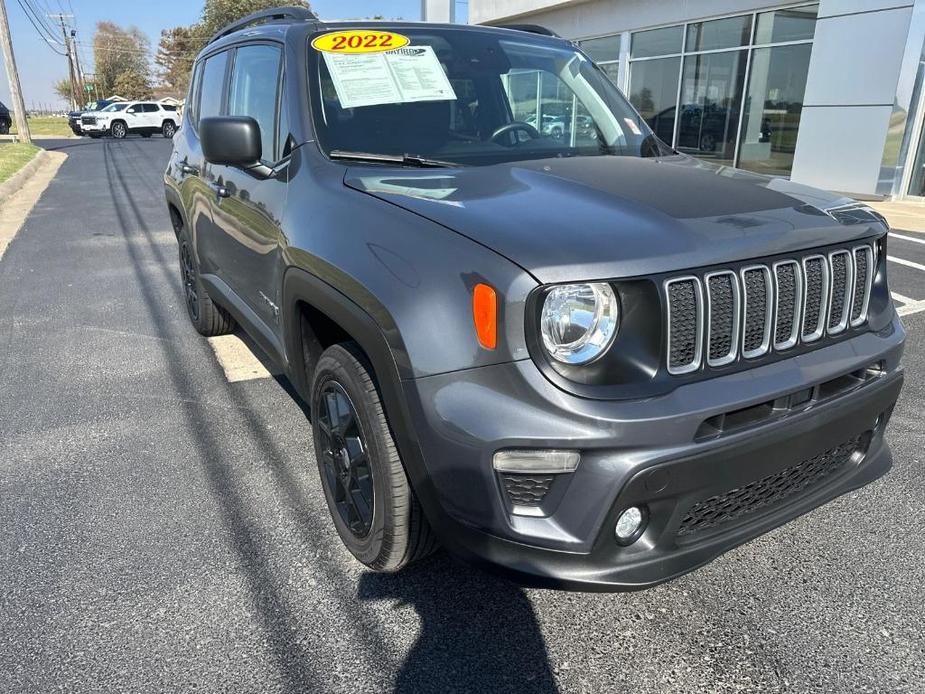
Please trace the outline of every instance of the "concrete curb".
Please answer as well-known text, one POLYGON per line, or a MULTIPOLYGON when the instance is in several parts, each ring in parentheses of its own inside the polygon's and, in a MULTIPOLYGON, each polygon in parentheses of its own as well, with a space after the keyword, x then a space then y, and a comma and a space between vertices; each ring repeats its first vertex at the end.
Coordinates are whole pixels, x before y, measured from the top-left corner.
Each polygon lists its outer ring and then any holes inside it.
POLYGON ((8 199, 22 188, 25 183, 31 178, 47 159, 47 153, 43 148, 24 166, 7 180, 0 185, 0 204, 4 203, 8 199))

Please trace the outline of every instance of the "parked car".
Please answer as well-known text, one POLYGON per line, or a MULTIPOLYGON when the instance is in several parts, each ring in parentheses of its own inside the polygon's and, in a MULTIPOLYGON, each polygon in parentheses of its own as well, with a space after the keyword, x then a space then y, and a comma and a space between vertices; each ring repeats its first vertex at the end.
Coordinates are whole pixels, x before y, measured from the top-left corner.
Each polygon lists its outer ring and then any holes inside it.
POLYGON ((354 557, 376 571, 395 571, 429 554, 438 545, 534 585, 601 590, 639 589, 673 578, 886 473, 892 460, 884 433, 904 378, 900 362, 905 334, 891 301, 886 274, 886 222, 862 203, 799 185, 701 162, 665 147, 612 84, 567 41, 533 30, 431 24, 320 22, 308 10, 280 9, 246 17, 213 37, 195 61, 186 112, 165 175, 166 202, 176 232, 186 313, 201 335, 221 335, 241 326, 278 364, 310 409, 315 459, 334 527, 354 557), (584 145, 542 136, 532 124, 515 121, 505 84, 511 71, 549 73, 562 93, 592 115, 598 139, 584 145), (453 85, 463 85, 479 99, 474 119, 458 118, 453 85), (396 51, 353 55, 360 46, 396 51))
POLYGON ((107 110, 93 114, 85 114, 82 120, 82 128, 92 128, 95 135, 109 134, 116 139, 122 139, 133 132, 147 138, 158 132, 168 139, 173 137, 180 123, 180 118, 174 106, 147 101, 125 103, 124 108, 111 111, 107 110))
POLYGON ((109 133, 110 129, 111 120, 131 105, 131 102, 115 102, 98 111, 85 113, 81 115, 80 122, 80 128, 82 133, 94 139, 99 138, 109 133))
POLYGON ((72 111, 67 114, 69 127, 74 134, 79 136, 83 134, 82 127, 82 118, 83 114, 96 112, 104 109, 114 102, 110 100, 103 99, 92 102, 83 110, 72 111))
POLYGON ((4 135, 9 134, 12 126, 12 116, 7 106, 0 101, 0 134, 4 135))

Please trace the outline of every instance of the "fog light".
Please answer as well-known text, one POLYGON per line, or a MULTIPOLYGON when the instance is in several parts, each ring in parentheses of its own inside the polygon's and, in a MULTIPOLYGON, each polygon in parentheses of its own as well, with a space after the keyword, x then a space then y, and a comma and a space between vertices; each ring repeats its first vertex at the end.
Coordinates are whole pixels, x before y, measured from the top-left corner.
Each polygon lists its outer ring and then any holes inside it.
POLYGON ((630 544, 638 538, 642 531, 645 519, 645 514, 641 508, 633 506, 628 508, 622 512, 618 518, 615 529, 616 538, 622 544, 630 544))

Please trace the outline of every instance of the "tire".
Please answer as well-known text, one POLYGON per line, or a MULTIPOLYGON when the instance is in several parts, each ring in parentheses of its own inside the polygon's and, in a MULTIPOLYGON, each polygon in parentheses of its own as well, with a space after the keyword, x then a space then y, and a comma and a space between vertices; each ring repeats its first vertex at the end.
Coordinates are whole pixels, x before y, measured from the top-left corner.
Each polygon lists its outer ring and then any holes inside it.
POLYGON ((717 143, 713 135, 708 133, 702 135, 700 145, 700 150, 707 152, 712 152, 716 150, 717 143))
POLYGON ((112 123, 110 130, 111 130, 111 134, 114 139, 123 139, 127 136, 128 132, 126 124, 122 121, 116 121, 112 123))
POLYGON ((176 124, 172 121, 168 120, 163 123, 162 128, 162 134, 164 138, 168 139, 172 139, 175 134, 177 129, 176 124))
POLYGON ((183 283, 184 297, 188 315, 194 327, 201 335, 209 337, 228 334, 234 330, 236 324, 234 320, 226 310, 214 303, 202 283, 197 260, 191 244, 182 233, 179 240, 179 252, 181 279, 183 283))
POLYGON ((361 562, 371 569, 380 572, 394 572, 431 554, 437 548, 437 541, 409 484, 385 415, 379 394, 364 354, 353 342, 330 346, 321 356, 315 370, 311 391, 312 424, 315 454, 327 504, 336 529, 347 549, 361 562), (362 517, 364 508, 368 509, 367 517, 362 517))
POLYGON ((5 135, 9 134, 11 127, 11 125, 4 122, 5 123, 0 123, 0 135, 5 135))

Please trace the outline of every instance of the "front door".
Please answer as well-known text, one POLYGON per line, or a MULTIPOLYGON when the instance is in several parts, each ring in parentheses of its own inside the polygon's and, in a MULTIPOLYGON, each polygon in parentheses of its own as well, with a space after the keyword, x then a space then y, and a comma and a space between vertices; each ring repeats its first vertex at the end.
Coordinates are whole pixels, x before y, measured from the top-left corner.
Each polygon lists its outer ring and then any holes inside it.
POLYGON ((255 43, 236 48, 228 90, 226 113, 233 116, 249 116, 256 120, 261 129, 262 163, 276 172, 272 175, 257 175, 236 167, 212 166, 217 198, 212 213, 213 222, 220 231, 215 250, 216 258, 226 282, 250 307, 272 332, 278 333, 281 280, 280 255, 281 223, 288 187, 284 167, 279 167, 279 161, 283 158, 277 135, 278 111, 282 53, 279 44, 255 43))

